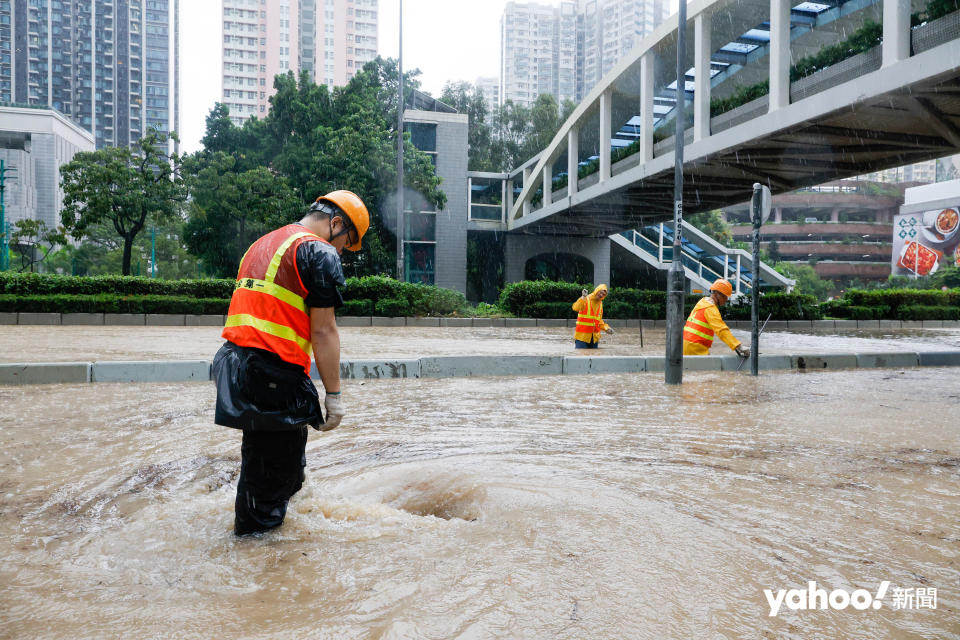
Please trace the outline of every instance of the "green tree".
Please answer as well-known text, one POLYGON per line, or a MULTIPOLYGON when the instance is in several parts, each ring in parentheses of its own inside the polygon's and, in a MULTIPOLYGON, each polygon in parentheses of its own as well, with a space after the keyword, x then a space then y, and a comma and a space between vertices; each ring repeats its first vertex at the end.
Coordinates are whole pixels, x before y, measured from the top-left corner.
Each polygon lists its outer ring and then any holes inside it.
POLYGON ((235 277, 243 254, 256 238, 272 229, 297 221, 305 209, 303 203, 284 178, 263 167, 258 167, 241 172, 237 171, 238 160, 233 156, 219 150, 211 155, 197 154, 187 160, 186 164, 190 193, 189 218, 184 230, 186 246, 217 276, 227 278, 235 277))
POLYGON ((726 247, 733 245, 733 238, 730 226, 725 221, 720 210, 713 210, 705 212, 694 214, 687 217, 687 221, 692 225, 726 247))
POLYGON ((68 242, 63 227, 48 229, 45 222, 41 220, 24 219, 16 222, 10 238, 10 247, 12 251, 18 258, 19 266, 18 271, 22 272, 28 269, 33 272, 35 268, 46 259, 57 245, 63 245, 68 242))
MULTIPOLYGON (((207 119, 207 137, 212 147, 201 153, 210 156, 218 151, 233 156, 236 162, 233 171, 240 173, 251 170, 251 162, 284 178, 304 205, 333 190, 347 189, 359 194, 371 213, 371 229, 364 239, 362 252, 346 256, 345 267, 353 275, 392 273, 395 268, 395 235, 385 222, 392 217, 392 198, 396 190, 396 94, 399 76, 395 61, 378 58, 368 63, 345 87, 330 88, 313 83, 307 73, 296 77, 292 72, 275 77, 270 113, 263 119, 250 119, 241 127, 234 126, 225 107, 218 106, 207 119)), ((407 134, 404 149, 404 185, 441 210, 447 201, 430 157, 413 146, 407 134)), ((418 71, 403 75, 407 96, 418 84, 418 71)), ((226 218, 218 217, 207 224, 213 227, 226 218)), ((226 268, 225 255, 217 263, 226 268)), ((191 210, 192 225, 195 212, 191 210)))
POLYGON ((92 152, 82 152, 75 155, 72 161, 61 167, 62 186, 64 193, 64 204, 61 214, 62 225, 72 237, 78 240, 84 237, 91 226, 101 222, 108 222, 123 240, 122 275, 130 275, 131 254, 134 240, 143 229, 149 217, 159 220, 175 216, 186 197, 186 189, 180 173, 181 160, 177 153, 167 153, 168 141, 177 139, 175 133, 168 135, 152 131, 128 148, 109 147, 92 152))
POLYGON ((768 244, 767 253, 770 261, 775 264, 782 261, 782 256, 779 249, 779 245, 776 239, 772 239, 768 244))
POLYGON ((812 265, 780 262, 775 265, 776 270, 789 278, 796 280, 796 284, 793 290, 796 293, 813 295, 820 301, 825 300, 833 288, 832 282, 821 279, 812 265))
POLYGON ((448 82, 443 88, 440 100, 456 109, 459 113, 468 115, 468 169, 472 171, 502 171, 504 167, 496 165, 497 159, 493 153, 493 129, 489 119, 490 110, 481 92, 469 82, 448 82))

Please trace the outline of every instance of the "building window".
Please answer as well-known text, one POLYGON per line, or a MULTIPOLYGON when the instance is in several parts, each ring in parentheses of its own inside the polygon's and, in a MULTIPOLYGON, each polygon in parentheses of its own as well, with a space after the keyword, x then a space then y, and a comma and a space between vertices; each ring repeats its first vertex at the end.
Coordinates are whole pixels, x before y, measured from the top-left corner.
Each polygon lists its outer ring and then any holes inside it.
POLYGON ((435 264, 436 242, 405 242, 405 270, 404 279, 408 282, 433 285, 435 281, 435 264))
POLYGON ((437 125, 432 123, 407 122, 403 128, 411 134, 411 140, 414 146, 418 149, 425 152, 436 152, 436 129, 437 125))

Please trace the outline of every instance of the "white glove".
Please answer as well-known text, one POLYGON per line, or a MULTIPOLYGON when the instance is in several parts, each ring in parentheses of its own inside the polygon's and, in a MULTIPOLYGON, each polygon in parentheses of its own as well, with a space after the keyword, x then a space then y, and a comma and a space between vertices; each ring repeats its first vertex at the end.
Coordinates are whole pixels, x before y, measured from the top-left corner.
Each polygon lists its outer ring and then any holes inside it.
POLYGON ((739 357, 744 358, 750 358, 750 352, 749 348, 746 348, 739 344, 735 351, 739 357))
POLYGON ((327 392, 324 403, 326 414, 324 423, 320 426, 319 430, 324 431, 328 431, 334 429, 339 426, 345 414, 341 394, 340 392, 327 392))

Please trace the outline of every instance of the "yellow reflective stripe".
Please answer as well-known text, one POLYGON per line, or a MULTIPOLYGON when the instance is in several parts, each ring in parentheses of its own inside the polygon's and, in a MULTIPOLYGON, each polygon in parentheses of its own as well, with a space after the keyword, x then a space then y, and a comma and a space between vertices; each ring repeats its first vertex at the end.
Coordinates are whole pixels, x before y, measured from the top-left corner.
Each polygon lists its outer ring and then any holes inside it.
POLYGON ((312 352, 312 342, 304 339, 300 336, 290 327, 258 318, 248 314, 236 314, 228 316, 225 327, 250 326, 262 332, 276 337, 294 342, 309 356, 312 352))
POLYGON ((580 314, 580 318, 584 318, 592 320, 599 320, 599 316, 593 316, 584 314, 580 314))
POLYGON ((712 342, 714 336, 707 335, 693 328, 686 326, 684 330, 712 342))
POLYGON ((263 293, 270 295, 306 313, 307 309, 304 299, 295 293, 274 283, 250 278, 244 278, 236 282, 236 290, 240 288, 263 293))
POLYGON ((699 320, 695 318, 691 318, 686 321, 689 323, 693 323, 708 329, 712 330, 712 326, 708 323, 699 320))
POLYGON ((297 240, 304 237, 319 237, 314 234, 309 232, 298 232, 288 237, 280 246, 271 260, 270 264, 264 278, 266 282, 273 282, 275 278, 284 254, 289 247, 297 240))

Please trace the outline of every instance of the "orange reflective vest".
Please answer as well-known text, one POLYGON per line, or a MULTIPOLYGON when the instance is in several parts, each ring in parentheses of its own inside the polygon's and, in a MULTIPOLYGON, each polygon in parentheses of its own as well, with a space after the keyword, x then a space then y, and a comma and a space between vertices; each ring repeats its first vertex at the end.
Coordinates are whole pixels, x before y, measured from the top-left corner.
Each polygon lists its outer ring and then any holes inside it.
POLYGON ((275 353, 284 361, 300 365, 309 377, 312 351, 310 317, 305 300, 308 293, 301 280, 296 263, 297 249, 302 242, 325 241, 300 225, 291 224, 264 235, 253 244, 242 258, 222 337, 240 346, 258 348, 275 353))
POLYGON ((704 345, 709 350, 714 339, 715 333, 712 327, 706 317, 705 310, 707 306, 714 304, 712 300, 708 298, 703 298, 694 308, 686 321, 683 332, 683 341, 704 345))
POLYGON ((603 326, 602 317, 603 310, 601 301, 592 301, 588 295, 586 305, 578 314, 575 331, 575 339, 585 342, 591 343, 598 340, 603 326))

